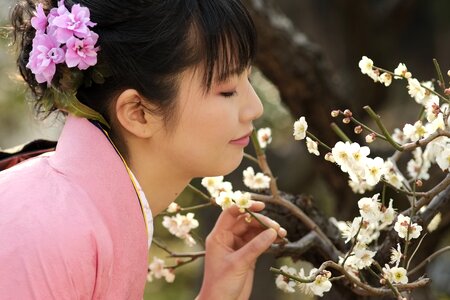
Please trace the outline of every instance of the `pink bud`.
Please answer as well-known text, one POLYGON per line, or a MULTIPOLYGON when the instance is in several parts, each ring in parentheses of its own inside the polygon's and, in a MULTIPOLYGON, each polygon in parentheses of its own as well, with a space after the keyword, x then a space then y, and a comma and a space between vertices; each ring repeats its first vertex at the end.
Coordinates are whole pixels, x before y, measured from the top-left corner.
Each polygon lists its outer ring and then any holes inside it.
POLYGON ((372 134, 368 134, 365 138, 366 143, 372 143, 376 138, 376 137, 375 133, 370 133, 372 134))
POLYGON ((352 117, 352 113, 349 109, 345 109, 347 110, 344 110, 344 116, 346 117, 350 117, 348 118, 352 117))

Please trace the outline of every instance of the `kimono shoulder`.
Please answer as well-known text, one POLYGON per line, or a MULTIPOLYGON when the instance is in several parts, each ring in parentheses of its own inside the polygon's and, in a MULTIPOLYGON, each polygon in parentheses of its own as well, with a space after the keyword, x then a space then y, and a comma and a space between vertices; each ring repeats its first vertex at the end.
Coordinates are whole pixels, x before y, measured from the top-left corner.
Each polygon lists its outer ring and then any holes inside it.
POLYGON ((77 184, 51 167, 47 156, 32 159, 0 173, 0 265, 0 293, 3 299, 92 299, 94 295, 99 296, 109 288, 106 284, 95 284, 110 282, 101 277, 110 276, 112 261, 111 239, 104 223, 88 194, 77 184))

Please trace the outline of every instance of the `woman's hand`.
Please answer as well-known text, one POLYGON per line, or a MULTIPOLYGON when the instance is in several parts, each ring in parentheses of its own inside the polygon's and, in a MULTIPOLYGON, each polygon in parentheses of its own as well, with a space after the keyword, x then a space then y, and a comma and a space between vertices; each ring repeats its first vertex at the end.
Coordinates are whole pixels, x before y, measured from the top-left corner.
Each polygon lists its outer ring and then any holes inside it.
MULTIPOLYGON (((223 211, 212 231, 206 239, 206 249, 204 279, 200 293, 197 300, 210 299, 218 299, 222 300, 235 299, 248 299, 252 289, 255 263, 257 258, 277 239, 277 234, 282 237, 286 236, 286 231, 277 223, 269 218, 259 214, 257 216, 262 222, 270 227, 270 229, 265 228, 253 218, 248 222, 249 215, 245 213, 240 213, 238 207, 234 206, 224 211, 223 211)), ((264 203, 255 201, 249 209, 254 212, 261 211, 264 207, 264 203)))

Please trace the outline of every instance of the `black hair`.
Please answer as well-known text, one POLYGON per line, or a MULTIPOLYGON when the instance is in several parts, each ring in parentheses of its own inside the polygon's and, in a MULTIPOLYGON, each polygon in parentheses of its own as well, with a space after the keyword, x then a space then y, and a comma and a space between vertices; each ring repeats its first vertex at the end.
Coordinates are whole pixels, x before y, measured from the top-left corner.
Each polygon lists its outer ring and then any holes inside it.
MULTIPOLYGON (((69 8, 76 3, 89 8, 91 21, 98 23, 92 30, 100 36, 97 44, 100 48, 98 55, 98 63, 108 68, 106 78, 102 84, 93 82, 90 86, 83 85, 78 88, 77 97, 80 101, 99 112, 110 122, 109 111, 112 101, 124 90, 130 88, 136 89, 142 96, 153 104, 166 121, 174 117, 174 100, 178 93, 179 74, 190 67, 197 66, 203 67, 205 91, 209 90, 213 80, 223 80, 234 73, 241 73, 251 64, 255 54, 256 42, 256 35, 254 26, 250 16, 240 0, 81 0, 77 1, 65 0, 65 6, 69 8)), ((49 112, 58 109, 54 103, 45 103, 44 95, 48 88, 46 84, 39 84, 27 66, 35 30, 31 27, 30 20, 38 3, 42 3, 46 13, 58 3, 54 0, 20 0, 13 9, 11 17, 14 41, 20 41, 19 54, 17 63, 21 74, 29 86, 36 101, 37 112, 49 112)), ((58 67, 52 84, 58 84, 58 67)))

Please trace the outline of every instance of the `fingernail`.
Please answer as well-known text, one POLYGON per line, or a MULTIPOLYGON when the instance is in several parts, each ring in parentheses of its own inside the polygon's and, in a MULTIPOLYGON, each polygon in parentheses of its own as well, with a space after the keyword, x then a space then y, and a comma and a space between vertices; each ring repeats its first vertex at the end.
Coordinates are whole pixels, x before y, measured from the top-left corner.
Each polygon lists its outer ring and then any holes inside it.
POLYGON ((278 222, 277 222, 273 220, 271 220, 271 224, 272 226, 270 227, 281 227, 278 222))
POLYGON ((282 227, 280 227, 279 232, 280 235, 285 236, 287 233, 286 229, 285 229, 282 227))

